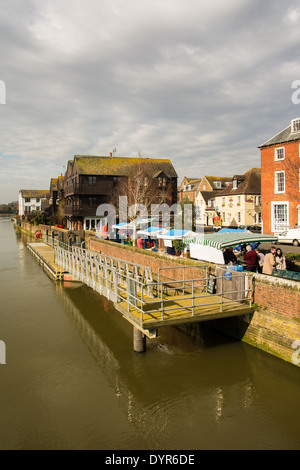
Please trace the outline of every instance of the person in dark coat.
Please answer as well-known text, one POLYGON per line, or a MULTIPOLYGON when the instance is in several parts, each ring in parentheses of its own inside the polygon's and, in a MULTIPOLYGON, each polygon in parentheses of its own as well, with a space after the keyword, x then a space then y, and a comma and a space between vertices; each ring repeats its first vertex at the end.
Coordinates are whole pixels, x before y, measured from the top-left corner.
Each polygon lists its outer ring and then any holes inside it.
POLYGON ((246 249, 247 251, 245 255, 244 256, 244 261, 246 261, 247 265, 246 270, 249 271, 254 272, 258 271, 259 263, 259 258, 255 250, 252 249, 250 245, 247 245, 246 249))
POLYGON ((229 264, 231 261, 233 264, 237 264, 237 259, 233 251, 233 247, 229 247, 228 249, 227 247, 224 253, 224 260, 225 264, 229 264))

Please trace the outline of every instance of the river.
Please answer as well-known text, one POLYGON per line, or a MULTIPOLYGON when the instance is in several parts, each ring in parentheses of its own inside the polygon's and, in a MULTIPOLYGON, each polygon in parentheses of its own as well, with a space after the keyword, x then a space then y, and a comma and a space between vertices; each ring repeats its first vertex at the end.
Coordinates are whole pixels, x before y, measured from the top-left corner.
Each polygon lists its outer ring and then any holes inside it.
POLYGON ((108 301, 86 286, 80 285, 55 283, 28 251, 25 238, 15 231, 10 218, 1 218, 0 223, 0 289, 1 293, 0 338, 6 345, 6 364, 0 365, 0 449, 25 450, 83 449, 112 450, 179 450, 300 449, 300 369, 243 343, 235 341, 206 325, 201 326, 201 340, 196 341, 174 328, 161 330, 159 338, 147 341, 147 353, 140 354, 133 351, 132 327, 108 301))

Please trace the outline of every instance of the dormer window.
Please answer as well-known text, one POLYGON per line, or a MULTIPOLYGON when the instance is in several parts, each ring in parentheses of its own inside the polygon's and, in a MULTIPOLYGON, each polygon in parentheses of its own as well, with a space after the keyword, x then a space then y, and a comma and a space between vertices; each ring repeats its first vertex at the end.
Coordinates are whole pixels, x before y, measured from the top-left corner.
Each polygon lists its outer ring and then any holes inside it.
POLYGON ((214 182, 216 188, 221 188, 222 186, 221 182, 214 182))
POLYGON ((293 133, 296 132, 300 132, 300 118, 298 118, 291 121, 291 129, 293 133))
POLYGON ((275 161, 284 160, 285 156, 285 148, 283 147, 279 147, 281 148, 276 148, 275 151, 275 161))

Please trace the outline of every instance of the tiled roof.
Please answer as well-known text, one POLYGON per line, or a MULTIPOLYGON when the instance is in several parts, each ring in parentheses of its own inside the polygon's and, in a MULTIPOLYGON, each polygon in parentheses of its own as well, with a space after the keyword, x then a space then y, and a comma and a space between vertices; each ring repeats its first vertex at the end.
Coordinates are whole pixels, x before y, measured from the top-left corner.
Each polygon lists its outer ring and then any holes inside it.
POLYGON ((45 198, 50 195, 49 190, 20 190, 22 198, 45 198))
POLYGON ((300 132, 292 132, 291 129, 291 125, 289 126, 261 145, 257 148, 262 148, 274 145, 282 144, 286 142, 290 142, 300 140, 300 132))
POLYGON ((153 176, 159 172, 163 171, 167 177, 171 178, 176 177, 177 179, 177 174, 170 160, 164 159, 137 158, 123 157, 90 156, 83 155, 74 155, 74 164, 76 164, 79 174, 90 175, 130 176, 133 176, 134 169, 135 165, 145 165, 145 169, 149 174, 153 176))
POLYGON ((53 191, 57 191, 58 185, 58 178, 51 178, 50 183, 50 189, 51 187, 53 191))
POLYGON ((206 203, 207 203, 209 199, 213 199, 220 193, 216 191, 200 191, 201 194, 206 203))
POLYGON ((238 194, 261 194, 261 168, 253 168, 249 170, 243 175, 235 175, 234 178, 242 182, 238 185, 237 189, 233 189, 233 185, 231 184, 223 190, 218 193, 218 196, 222 196, 238 194))

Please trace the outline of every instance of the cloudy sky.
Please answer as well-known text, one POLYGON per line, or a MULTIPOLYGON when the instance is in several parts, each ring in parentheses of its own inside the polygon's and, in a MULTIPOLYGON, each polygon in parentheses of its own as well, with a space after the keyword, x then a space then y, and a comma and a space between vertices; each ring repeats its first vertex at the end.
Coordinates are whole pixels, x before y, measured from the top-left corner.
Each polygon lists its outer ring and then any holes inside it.
POLYGON ((116 148, 115 155, 170 158, 178 174, 180 184, 183 177, 230 176, 260 165, 259 145, 289 125, 291 119, 300 116, 300 105, 292 103, 292 83, 300 78, 300 4, 292 0, 112 0, 0 0, 0 102, 5 89, 5 104, 0 104, 0 204, 17 199, 18 189, 49 189, 50 178, 63 174, 67 163, 75 154, 108 155, 116 148))

